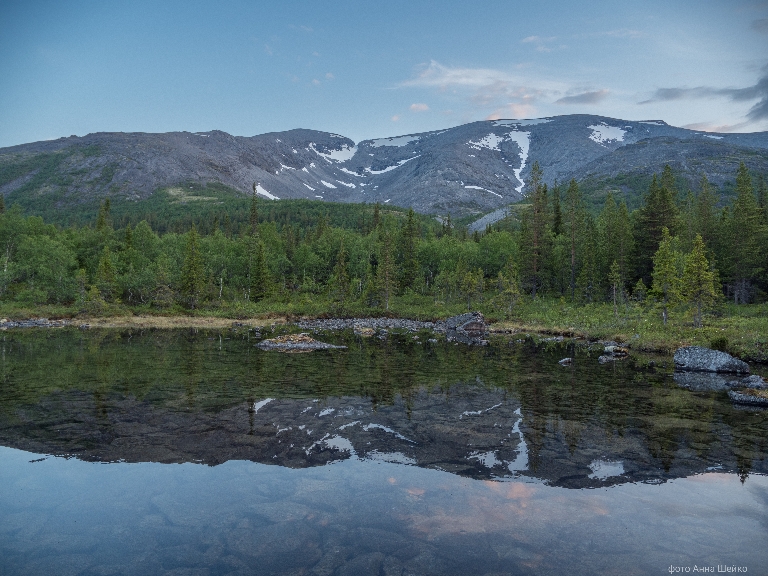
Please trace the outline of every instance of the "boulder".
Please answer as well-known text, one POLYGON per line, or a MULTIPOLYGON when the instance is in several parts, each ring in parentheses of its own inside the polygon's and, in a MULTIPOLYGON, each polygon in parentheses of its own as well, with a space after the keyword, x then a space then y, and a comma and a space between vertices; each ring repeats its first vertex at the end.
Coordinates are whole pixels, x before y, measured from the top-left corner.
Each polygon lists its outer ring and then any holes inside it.
POLYGON ((447 340, 450 342, 460 342, 471 345, 487 345, 485 338, 488 333, 488 326, 482 313, 478 312, 472 312, 448 318, 445 323, 447 340))
POLYGON ((702 372, 727 373, 749 373, 749 366, 744 362, 724 352, 719 351, 697 346, 681 347, 675 351, 674 360, 676 370, 702 372))

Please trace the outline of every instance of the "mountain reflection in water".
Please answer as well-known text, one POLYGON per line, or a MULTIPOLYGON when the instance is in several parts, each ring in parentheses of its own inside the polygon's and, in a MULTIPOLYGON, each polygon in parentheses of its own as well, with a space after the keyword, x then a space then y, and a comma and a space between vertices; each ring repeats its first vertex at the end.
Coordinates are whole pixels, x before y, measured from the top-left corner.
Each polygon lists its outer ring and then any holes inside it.
POLYGON ((403 574, 548 574, 567 566, 569 573, 659 574, 671 565, 749 565, 752 574, 767 566, 768 479, 766 472, 768 413, 734 408, 722 392, 693 393, 676 385, 667 369, 649 368, 643 357, 603 366, 597 363, 598 350, 582 345, 494 339, 489 347, 473 348, 395 334, 384 340, 359 338, 350 333, 322 334, 323 339, 349 348, 295 355, 261 351, 245 328, 223 332, 165 331, 18 331, 3 334, 0 387, 0 566, 8 573, 82 573, 403 574), (563 356, 575 357, 573 367, 557 365, 563 356))

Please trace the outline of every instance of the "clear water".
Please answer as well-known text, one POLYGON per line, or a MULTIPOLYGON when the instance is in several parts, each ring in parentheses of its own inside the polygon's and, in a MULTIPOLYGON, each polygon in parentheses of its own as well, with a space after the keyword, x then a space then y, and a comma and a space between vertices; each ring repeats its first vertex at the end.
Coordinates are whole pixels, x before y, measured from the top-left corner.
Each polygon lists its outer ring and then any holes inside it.
POLYGON ((768 413, 734 408, 723 393, 693 393, 676 386, 667 369, 641 357, 605 366, 597 364, 598 349, 567 344, 496 340, 488 348, 471 348, 397 334, 384 341, 345 334, 325 334, 322 339, 350 348, 304 354, 263 352, 243 329, 218 333, 181 331, 111 332, 45 331, 4 333, 0 382, 0 574, 661 574, 676 566, 689 569, 741 567, 754 574, 768 573, 768 469, 768 413), (565 355, 577 359, 571 368, 556 364, 565 355))

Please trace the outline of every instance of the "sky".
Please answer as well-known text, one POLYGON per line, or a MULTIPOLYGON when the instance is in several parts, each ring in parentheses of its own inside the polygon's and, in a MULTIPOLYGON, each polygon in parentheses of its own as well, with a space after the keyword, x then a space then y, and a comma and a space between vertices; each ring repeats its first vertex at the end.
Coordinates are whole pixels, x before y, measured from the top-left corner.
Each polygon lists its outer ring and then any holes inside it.
POLYGON ((134 0, 127 2, 6 0, 0 3, 0 147, 98 131, 149 132, 222 130, 242 137, 297 128, 323 130, 359 140, 443 129, 482 119, 531 118, 568 114, 594 114, 629 120, 664 120, 670 124, 699 130, 749 132, 768 130, 768 1, 647 0, 643 2, 601 1, 419 1, 240 1, 221 2, 134 0))

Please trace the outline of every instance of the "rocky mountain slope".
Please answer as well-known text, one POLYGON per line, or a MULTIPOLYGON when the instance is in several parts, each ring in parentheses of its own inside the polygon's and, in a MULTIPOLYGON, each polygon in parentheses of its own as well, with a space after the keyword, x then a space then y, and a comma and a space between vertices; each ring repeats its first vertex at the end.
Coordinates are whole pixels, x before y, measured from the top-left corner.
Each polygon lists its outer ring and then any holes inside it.
POLYGON ((577 180, 605 181, 621 176, 644 176, 661 170, 666 163, 693 182, 705 173, 716 185, 732 179, 740 160, 755 172, 768 172, 768 133, 736 134, 713 134, 672 127, 661 121, 628 121, 589 115, 574 115, 530 120, 501 120, 476 122, 441 131, 356 142, 336 134, 300 129, 241 138, 219 131, 203 133, 98 133, 0 149, 0 191, 8 202, 45 202, 59 207, 106 198, 141 201, 159 190, 191 184, 219 183, 246 194, 256 182, 258 194, 267 199, 306 198, 342 202, 379 202, 414 208, 418 212, 462 216, 489 212, 521 199, 532 163, 537 160, 543 169, 546 182, 577 180))

